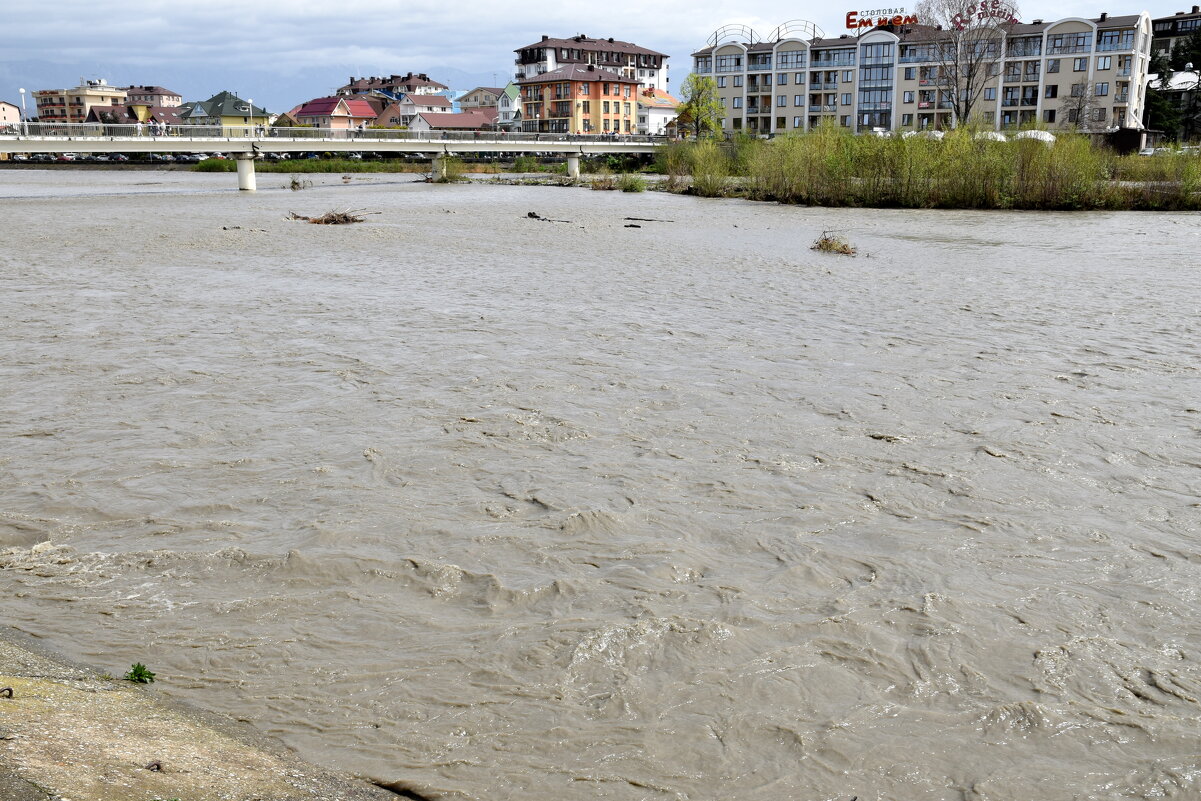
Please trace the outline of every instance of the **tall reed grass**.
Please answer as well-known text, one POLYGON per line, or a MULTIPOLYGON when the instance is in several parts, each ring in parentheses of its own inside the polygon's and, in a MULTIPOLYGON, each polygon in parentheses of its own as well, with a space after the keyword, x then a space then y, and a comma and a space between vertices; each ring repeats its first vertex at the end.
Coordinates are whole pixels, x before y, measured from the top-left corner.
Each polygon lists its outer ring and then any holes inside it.
POLYGON ((670 144, 660 156, 660 169, 669 174, 668 188, 683 189, 685 172, 691 176, 692 191, 703 196, 738 196, 789 203, 826 206, 1059 210, 1090 209, 1201 210, 1201 156, 1184 152, 1153 156, 1120 156, 1108 148, 1093 145, 1086 136, 1060 135, 1052 145, 1032 138, 998 142, 967 127, 946 133, 945 138, 857 136, 838 126, 824 126, 810 132, 764 140, 742 137, 721 145, 712 141, 670 144))

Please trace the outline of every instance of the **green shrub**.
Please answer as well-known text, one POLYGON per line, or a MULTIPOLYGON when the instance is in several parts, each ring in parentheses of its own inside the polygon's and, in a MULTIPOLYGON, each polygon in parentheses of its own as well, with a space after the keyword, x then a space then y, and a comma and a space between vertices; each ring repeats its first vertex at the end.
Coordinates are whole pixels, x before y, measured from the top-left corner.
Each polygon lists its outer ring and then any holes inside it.
POLYGON ((624 192, 643 192, 646 188, 646 180, 637 174, 623 173, 617 178, 617 188, 624 192))
POLYGON ((145 665, 141 663, 135 663, 125 675, 124 679, 131 682, 140 683, 154 683, 156 673, 149 671, 145 665))

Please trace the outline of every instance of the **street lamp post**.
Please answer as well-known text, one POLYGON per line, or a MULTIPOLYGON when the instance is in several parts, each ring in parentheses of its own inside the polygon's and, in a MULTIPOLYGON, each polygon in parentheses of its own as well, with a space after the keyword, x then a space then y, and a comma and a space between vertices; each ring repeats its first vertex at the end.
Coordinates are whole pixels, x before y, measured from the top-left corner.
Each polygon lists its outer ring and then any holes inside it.
POLYGON ((22 135, 27 137, 28 133, 26 111, 25 96, 26 92, 25 88, 19 88, 19 92, 21 101, 21 109, 22 135))

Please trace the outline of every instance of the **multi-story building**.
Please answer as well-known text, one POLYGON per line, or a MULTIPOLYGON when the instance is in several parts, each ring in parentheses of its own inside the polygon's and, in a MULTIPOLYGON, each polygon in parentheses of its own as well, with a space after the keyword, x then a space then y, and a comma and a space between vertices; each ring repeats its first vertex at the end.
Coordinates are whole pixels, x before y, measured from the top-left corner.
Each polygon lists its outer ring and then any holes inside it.
POLYGON ((37 106, 38 118, 42 122, 81 123, 86 119, 92 106, 119 106, 124 104, 127 94, 124 89, 108 85, 104 79, 81 81, 79 86, 72 89, 57 89, 37 90, 33 92, 37 106))
POLYGON ((636 79, 628 78, 590 64, 570 64, 554 70, 516 81, 521 90, 522 112, 522 131, 582 134, 630 134, 635 132, 639 84, 636 79))
POLYGON ((1165 52, 1170 54, 1178 42, 1201 29, 1201 6, 1193 5, 1190 12, 1177 12, 1172 16, 1156 18, 1152 21, 1153 41, 1152 50, 1156 53, 1165 52))
POLYGON ((182 96, 160 86, 131 86, 125 88, 128 103, 159 107, 177 107, 183 104, 182 96))
POLYGON ((447 86, 431 79, 425 73, 417 74, 410 72, 403 76, 394 75, 383 77, 371 77, 357 78, 351 76, 348 84, 338 89, 335 94, 344 96, 375 93, 396 99, 403 95, 432 95, 448 90, 447 86))
MULTIPOLYGON (((827 121, 856 130, 917 130, 950 128, 953 124, 955 91, 966 91, 944 81, 938 57, 941 31, 918 24, 884 25, 857 36, 826 37, 811 23, 796 21, 783 25, 764 41, 745 26, 726 26, 710 37, 709 45, 693 54, 695 72, 715 78, 724 112, 722 129, 761 135, 813 129, 827 121)), ((1080 127, 1093 128, 1141 127, 1152 24, 1146 12, 1136 15, 1090 19, 1076 18, 1015 24, 993 41, 985 73, 978 82, 969 121, 997 130, 1037 123, 1053 128, 1080 127)))
POLYGON ((464 111, 476 109, 496 109, 495 123, 499 128, 508 129, 520 123, 519 100, 520 90, 512 81, 504 88, 478 87, 464 94, 458 101, 460 109, 464 111))
POLYGON ((612 39, 594 39, 581 34, 567 39, 552 38, 544 34, 539 42, 518 49, 516 78, 518 82, 573 65, 590 65, 616 74, 625 79, 633 80, 645 87, 667 91, 670 82, 666 55, 631 43, 612 39))

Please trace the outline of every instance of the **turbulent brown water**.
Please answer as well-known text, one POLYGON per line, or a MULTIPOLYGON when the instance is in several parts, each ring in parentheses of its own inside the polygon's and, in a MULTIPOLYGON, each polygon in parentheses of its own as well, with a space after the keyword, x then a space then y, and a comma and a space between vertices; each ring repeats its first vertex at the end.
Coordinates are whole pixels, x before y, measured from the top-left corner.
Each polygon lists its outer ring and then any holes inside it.
POLYGON ((68 655, 121 674, 135 660, 151 666, 167 693, 250 721, 312 759, 431 797, 548 801, 562 799, 1180 799, 1201 797, 1201 552, 1198 547, 1201 485, 1201 216, 825 210, 555 188, 415 185, 408 176, 325 177, 306 192, 284 192, 282 176, 260 175, 257 195, 238 194, 232 174, 0 172, 0 591, 6 620, 68 655), (362 225, 323 227, 283 219, 338 208, 379 210, 362 225), (856 259, 811 252, 808 246, 827 228, 844 233, 860 250, 856 259))

